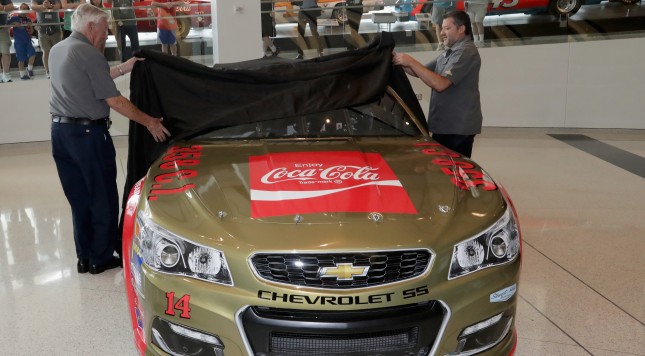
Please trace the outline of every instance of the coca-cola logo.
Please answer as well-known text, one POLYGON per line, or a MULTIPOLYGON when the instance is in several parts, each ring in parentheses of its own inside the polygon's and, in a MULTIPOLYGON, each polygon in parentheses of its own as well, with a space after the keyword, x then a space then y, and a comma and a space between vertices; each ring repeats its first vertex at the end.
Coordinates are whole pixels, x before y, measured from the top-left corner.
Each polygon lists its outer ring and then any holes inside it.
POLYGON ((416 213, 402 184, 380 154, 344 151, 340 152, 303 152, 270 154, 249 157, 251 186, 250 195, 251 199, 252 217, 256 217, 323 212, 383 212, 416 213))
POLYGON ((378 168, 366 166, 355 166, 337 165, 325 169, 321 168, 292 169, 290 170, 286 167, 275 168, 262 177, 261 182, 267 184, 273 184, 290 180, 309 181, 333 181, 334 183, 341 184, 345 181, 349 180, 362 181, 379 181, 379 176, 377 172, 378 168))

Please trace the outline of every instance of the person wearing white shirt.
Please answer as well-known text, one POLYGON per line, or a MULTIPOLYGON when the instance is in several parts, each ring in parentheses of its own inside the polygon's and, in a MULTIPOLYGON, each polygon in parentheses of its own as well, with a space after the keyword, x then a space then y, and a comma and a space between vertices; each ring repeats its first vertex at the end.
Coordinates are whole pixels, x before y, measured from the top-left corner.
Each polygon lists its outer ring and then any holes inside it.
POLYGON ((484 26, 483 24, 486 13, 487 12, 488 0, 469 0, 465 2, 465 7, 466 11, 470 18, 472 25, 472 31, 475 45, 478 47, 484 46, 484 26))

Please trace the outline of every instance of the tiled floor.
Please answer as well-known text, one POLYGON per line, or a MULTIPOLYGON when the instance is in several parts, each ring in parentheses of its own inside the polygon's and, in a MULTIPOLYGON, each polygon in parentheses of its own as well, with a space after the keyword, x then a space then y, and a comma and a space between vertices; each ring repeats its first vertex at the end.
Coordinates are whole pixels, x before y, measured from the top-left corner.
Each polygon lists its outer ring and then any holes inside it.
MULTIPOLYGON (((645 130, 633 131, 538 129, 489 129, 476 139, 474 158, 505 186, 513 198, 519 214, 524 240, 523 249, 524 255, 517 325, 519 340, 516 355, 599 355, 645 355, 645 177, 627 171, 547 135, 552 132, 582 134, 631 153, 645 161, 645 130)), ((0 355, 136 355, 127 312, 121 270, 111 270, 99 275, 76 274, 70 211, 59 183, 48 142, 23 144, 0 145, 0 296, 3 306, 0 316, 0 355)), ((123 185, 127 144, 125 138, 116 138, 119 163, 119 187, 123 185)))

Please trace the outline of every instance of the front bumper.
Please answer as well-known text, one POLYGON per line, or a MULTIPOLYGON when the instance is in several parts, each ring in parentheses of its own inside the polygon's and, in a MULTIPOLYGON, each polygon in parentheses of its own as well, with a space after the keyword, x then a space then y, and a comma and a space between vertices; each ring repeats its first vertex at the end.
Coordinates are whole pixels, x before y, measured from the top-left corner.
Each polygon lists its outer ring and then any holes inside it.
MULTIPOLYGON (((412 290, 425 290, 417 285, 421 282, 397 284, 397 288, 388 287, 389 293, 382 290, 348 295, 347 291, 321 291, 307 292, 276 287, 271 288, 274 292, 251 292, 240 287, 227 287, 192 279, 161 274, 142 266, 143 278, 141 292, 135 292, 135 339, 141 353, 147 355, 188 354, 226 356, 248 355, 261 356, 286 355, 363 355, 470 355, 460 350, 477 350, 478 355, 512 355, 515 346, 514 319, 517 298, 514 294, 502 302, 489 302, 487 294, 480 290, 477 296, 465 289, 462 297, 445 300, 433 299, 433 291, 420 297, 406 299, 396 297, 412 290), (463 338, 463 330, 500 314, 498 321, 463 338), (160 321, 195 331, 194 335, 177 334, 166 327, 160 328, 160 321), (326 300, 327 304, 308 305, 304 301, 326 300), (329 292, 346 296, 332 299, 329 292), (216 342, 198 341, 215 337, 216 342), (351 300, 353 305, 337 305, 351 300), (473 343, 484 343, 482 349, 473 343), (218 342, 222 347, 214 347, 218 342)), ((490 283, 493 292, 503 289, 494 285, 500 283, 499 273, 482 272, 476 287, 486 286, 486 275, 497 283, 490 283)))
POLYGON ((439 303, 433 302, 414 305, 368 310, 346 311, 310 311, 256 307, 249 307, 241 313, 240 323, 251 349, 255 355, 300 355, 305 354, 313 356, 342 355, 365 355, 365 350, 378 350, 379 355, 427 355, 440 331, 445 312, 439 303))

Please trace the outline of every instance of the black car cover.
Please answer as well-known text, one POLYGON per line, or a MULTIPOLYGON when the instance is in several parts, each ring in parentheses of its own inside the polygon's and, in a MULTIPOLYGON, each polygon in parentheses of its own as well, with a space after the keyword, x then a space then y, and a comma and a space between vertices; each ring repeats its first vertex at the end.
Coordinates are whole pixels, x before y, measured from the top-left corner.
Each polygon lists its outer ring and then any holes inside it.
POLYGON ((137 62, 131 75, 130 89, 132 102, 141 110, 154 117, 163 117, 163 124, 171 133, 171 139, 164 143, 156 143, 145 127, 133 121, 130 122, 127 171, 123 202, 124 207, 131 187, 146 174, 149 166, 165 149, 168 144, 204 133, 219 127, 231 126, 241 122, 255 122, 325 111, 368 103, 377 100, 390 85, 408 105, 421 122, 425 123, 423 112, 404 71, 399 67, 392 67, 392 54, 395 44, 391 34, 383 32, 366 47, 310 60, 270 60, 262 59, 208 67, 183 58, 163 54, 156 51, 143 50, 138 55, 146 60, 137 62))

